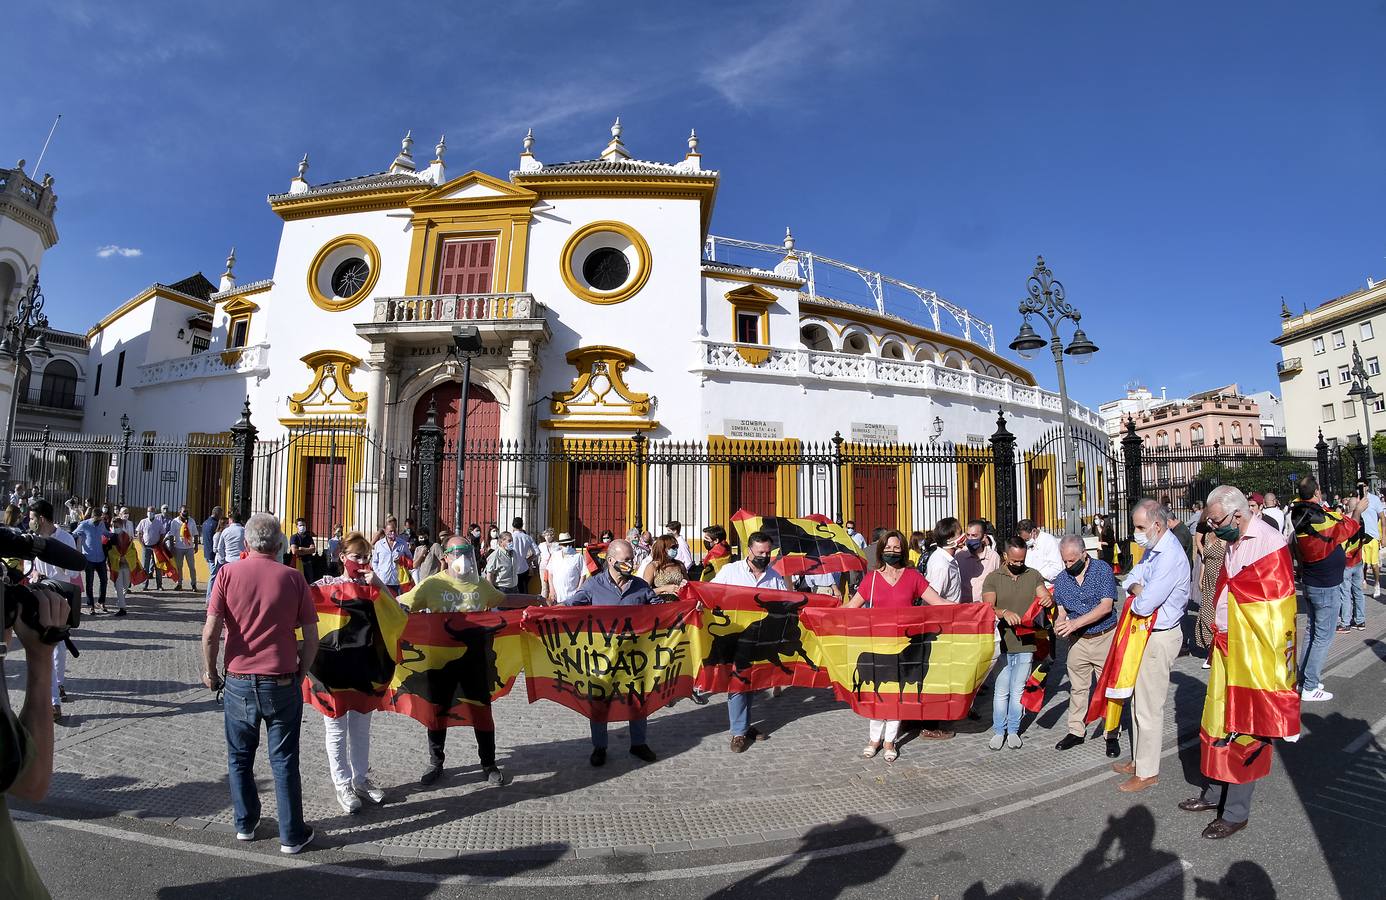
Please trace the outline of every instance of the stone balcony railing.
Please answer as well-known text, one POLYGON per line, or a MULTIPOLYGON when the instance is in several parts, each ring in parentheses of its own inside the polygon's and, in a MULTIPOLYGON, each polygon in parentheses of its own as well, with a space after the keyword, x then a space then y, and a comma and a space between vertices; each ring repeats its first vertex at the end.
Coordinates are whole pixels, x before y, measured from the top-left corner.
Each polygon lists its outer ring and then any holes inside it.
POLYGON ((406 322, 448 322, 543 318, 543 306, 528 293, 459 294, 377 298, 374 302, 374 323, 406 322))
POLYGON ((51 178, 41 182, 33 180, 21 169, 17 167, 12 169, 0 168, 0 197, 9 198, 24 206, 30 207, 46 217, 52 217, 57 199, 52 189, 51 178))
POLYGON ((139 366, 134 384, 135 388, 149 387, 168 383, 237 375, 253 375, 261 377, 269 373, 269 343, 263 343, 231 350, 210 350, 184 357, 179 357, 139 366))
MULTIPOLYGON (((955 369, 932 362, 886 359, 871 356, 801 349, 764 348, 709 341, 698 341, 698 368, 743 373, 750 371, 795 379, 818 379, 885 386, 931 392, 943 392, 999 403, 1006 403, 1056 413, 1061 411, 1060 398, 1056 393, 1008 380, 955 369), (756 363, 748 361, 747 356, 754 358, 768 352, 763 361, 756 363)), ((1070 413, 1076 422, 1101 428, 1100 416, 1078 404, 1070 403, 1070 413)))

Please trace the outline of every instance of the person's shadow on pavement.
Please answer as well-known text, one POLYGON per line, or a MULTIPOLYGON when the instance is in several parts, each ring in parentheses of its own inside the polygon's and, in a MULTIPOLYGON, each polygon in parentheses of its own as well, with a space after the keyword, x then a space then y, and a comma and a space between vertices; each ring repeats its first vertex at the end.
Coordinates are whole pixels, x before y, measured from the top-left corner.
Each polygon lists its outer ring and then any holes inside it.
POLYGON ((889 830, 860 816, 850 815, 839 822, 817 826, 805 834, 797 851, 768 867, 757 871, 709 896, 721 900, 736 897, 813 897, 817 900, 830 900, 875 882, 891 872, 906 852, 889 830), (846 843, 856 843, 875 840, 877 846, 845 852, 830 852, 846 843), (785 872, 796 864, 800 855, 815 851, 830 851, 810 858, 796 873, 785 872))

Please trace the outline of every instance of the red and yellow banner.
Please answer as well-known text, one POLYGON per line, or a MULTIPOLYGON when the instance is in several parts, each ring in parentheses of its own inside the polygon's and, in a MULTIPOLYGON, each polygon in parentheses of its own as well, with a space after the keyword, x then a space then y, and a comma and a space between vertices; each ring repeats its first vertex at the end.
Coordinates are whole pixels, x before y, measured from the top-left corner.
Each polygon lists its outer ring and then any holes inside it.
POLYGON ((983 604, 952 604, 891 609, 804 608, 799 617, 806 628, 809 658, 820 660, 828 671, 835 693, 859 714, 868 718, 898 720, 956 720, 965 716, 991 665, 996 624, 993 608, 983 604))
POLYGON ((528 639, 524 643, 524 668, 530 701, 550 699, 577 711, 595 721, 620 721, 646 717, 675 700, 691 695, 696 672, 704 653, 697 603, 687 601, 641 606, 528 607, 524 612, 522 625, 528 639))
POLYGON ((1200 769, 1207 778, 1240 785, 1270 774, 1272 762, 1272 748, 1269 740, 1241 733, 1229 732, 1226 726, 1227 714, 1226 701, 1227 697, 1228 647, 1226 633, 1218 633, 1210 656, 1211 664, 1206 698, 1200 725, 1200 769))
POLYGON ((1092 693, 1085 719, 1085 725, 1103 718, 1105 733, 1115 731, 1119 725, 1124 704, 1133 694, 1142 658, 1153 626, 1154 616, 1140 616, 1134 613, 1134 596, 1128 596, 1115 629, 1115 634, 1096 687, 1092 693))
POLYGON ((1281 548, 1245 568, 1228 582, 1228 631, 1226 725, 1229 731, 1273 738, 1299 735, 1300 701, 1297 691, 1296 628, 1297 597, 1289 548, 1281 548))
POLYGON ((416 719, 430 729, 469 725, 486 730, 493 729, 490 707, 493 701, 507 694, 524 665, 526 636, 521 631, 522 610, 463 613, 409 613, 398 642, 394 674, 389 687, 389 708, 416 719))
POLYGON ((759 531, 768 535, 780 553, 772 566, 786 578, 798 575, 865 570, 865 561, 857 545, 842 527, 819 515, 802 518, 765 517, 741 509, 731 518, 744 552, 750 534, 759 531))
POLYGON ((836 608, 839 600, 828 595, 770 590, 690 581, 680 591, 680 600, 696 600, 703 604, 702 626, 705 656, 701 659, 696 681, 699 691, 736 693, 788 686, 827 688, 832 684, 822 662, 809 656, 799 614, 807 608, 836 608))
POLYGON ((338 717, 347 711, 366 712, 385 708, 388 698, 388 687, 394 675, 396 649, 407 615, 388 593, 380 593, 373 584, 342 583, 311 586, 310 593, 318 615, 319 651, 303 684, 304 700, 329 717, 338 717))

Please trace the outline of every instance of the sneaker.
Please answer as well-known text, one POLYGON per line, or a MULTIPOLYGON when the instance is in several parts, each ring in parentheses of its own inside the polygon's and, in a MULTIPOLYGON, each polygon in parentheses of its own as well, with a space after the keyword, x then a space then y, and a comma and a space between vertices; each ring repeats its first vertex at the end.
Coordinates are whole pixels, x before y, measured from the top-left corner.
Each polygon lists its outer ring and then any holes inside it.
POLYGON ((1201 666, 1202 669, 1211 669, 1211 663, 1209 658, 1205 658, 1202 663, 1201 666))
POLYGON ((1339 624, 1335 630, 1337 634, 1345 634, 1350 633, 1351 628, 1350 630, 1349 626, 1343 624, 1339 624))
POLYGON ((1334 695, 1330 692, 1323 690, 1321 686, 1312 690, 1302 693, 1301 698, 1301 702, 1319 702, 1332 700, 1334 695))
POLYGON ((657 758, 655 752, 645 743, 640 745, 634 745, 630 747, 630 754, 640 760, 646 763, 651 763, 655 762, 657 758))
POLYGON ((494 787, 501 787, 510 783, 511 779, 503 770, 496 766, 490 766, 483 769, 483 773, 488 784, 494 787))
POLYGON ((1009 734, 1006 740, 1006 746, 1010 749, 1021 749, 1023 742, 1021 737, 1017 734, 1009 734))
POLYGON ((306 836, 301 843, 292 846, 281 844, 280 852, 287 855, 295 855, 299 853, 311 843, 315 836, 313 829, 309 828, 306 836))
POLYGON ((56 723, 61 721, 63 715, 61 705, 59 704, 54 704, 52 708, 54 722, 56 723))
POLYGON ((998 751, 1006 744, 1006 738, 1004 734, 993 734, 988 743, 989 750, 998 751))
POLYGON ((704 706, 708 704, 708 694, 702 692, 694 689, 689 698, 697 705, 704 706))
POLYGON ((377 805, 383 803, 385 792, 368 778, 363 778, 358 780, 353 784, 352 788, 357 796, 366 799, 377 805))
POLYGON ((1358 623, 1351 626, 1354 630, 1361 631, 1365 631, 1365 623, 1358 623))
POLYGON ((362 807, 361 799, 352 788, 349 784, 335 786, 335 794, 338 803, 345 812, 352 814, 359 812, 362 807))
POLYGON ((240 841, 247 842, 255 840, 256 836, 256 830, 260 821, 257 819, 251 823, 247 830, 243 831, 237 831, 236 835, 236 839, 240 841))
POLYGON ((183 589, 181 583, 178 583, 173 586, 172 590, 177 591, 182 591, 183 589))

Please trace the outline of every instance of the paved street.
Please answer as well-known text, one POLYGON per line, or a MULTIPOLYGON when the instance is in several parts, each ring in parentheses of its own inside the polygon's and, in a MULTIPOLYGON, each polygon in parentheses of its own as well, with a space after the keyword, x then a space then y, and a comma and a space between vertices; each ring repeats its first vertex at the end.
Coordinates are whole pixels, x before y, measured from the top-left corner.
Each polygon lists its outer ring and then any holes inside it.
MULTIPOLYGON (((298 859, 282 858, 268 826, 254 845, 232 840, 219 707, 195 682, 201 602, 191 595, 136 594, 131 617, 91 619, 80 635, 83 657, 69 664, 67 717, 58 730, 57 772, 49 803, 29 811, 22 831, 56 897, 185 896, 229 895, 297 896, 350 875, 386 879, 398 896, 451 896, 483 889, 548 895, 595 883, 655 896, 857 894, 959 897, 1267 897, 1336 896, 1382 896, 1366 873, 1386 826, 1375 797, 1386 795, 1386 754, 1376 741, 1386 646, 1379 641, 1380 604, 1368 632, 1338 637, 1327 676, 1336 701, 1305 707, 1306 738, 1277 752, 1276 773, 1259 786, 1251 828, 1225 843, 1204 842, 1197 833, 1210 817, 1176 810, 1197 775, 1196 723, 1204 695, 1198 660, 1182 659, 1176 667, 1161 784, 1135 797, 1118 793, 1098 743, 1056 754, 1068 694, 1062 683, 1028 732, 1024 750, 990 752, 980 720, 949 742, 909 741, 895 765, 858 760, 865 724, 825 692, 796 691, 758 698, 754 713, 774 738, 741 756, 727 752, 725 712, 718 700, 703 708, 684 702, 652 719, 649 739, 662 758, 648 767, 617 751, 604 770, 588 767, 585 720, 555 704, 526 704, 522 684, 496 708, 502 763, 516 780, 499 790, 480 785, 471 733, 459 728, 450 737, 449 777, 428 791, 415 783, 426 759, 421 728, 407 717, 377 715, 371 756, 378 781, 390 791, 385 807, 348 817, 330 799, 320 715, 306 712, 302 762, 306 813, 321 837, 318 849, 298 859)), ((273 797, 261 756, 266 820, 273 817, 273 797)), ((20 685, 22 666, 13 665, 9 686, 20 685)))

